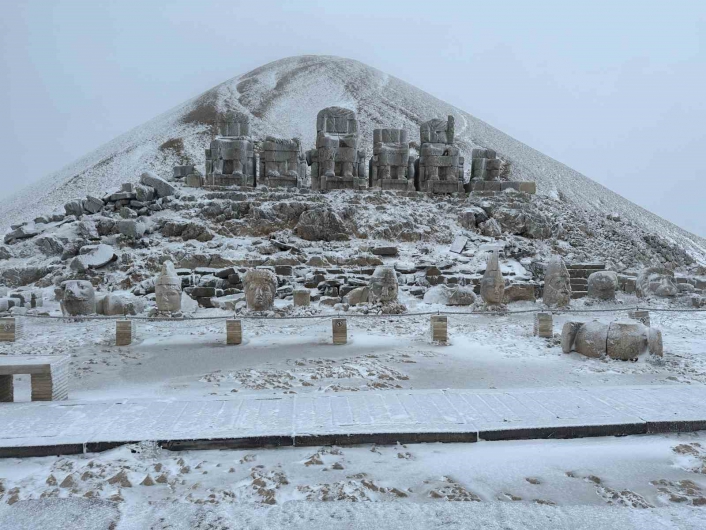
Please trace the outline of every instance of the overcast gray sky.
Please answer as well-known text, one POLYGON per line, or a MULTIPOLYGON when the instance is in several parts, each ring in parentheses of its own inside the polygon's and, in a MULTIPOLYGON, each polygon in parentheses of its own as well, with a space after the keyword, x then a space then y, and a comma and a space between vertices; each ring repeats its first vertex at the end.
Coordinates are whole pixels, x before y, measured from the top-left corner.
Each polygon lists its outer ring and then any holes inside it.
POLYGON ((337 55, 356 59, 403 79, 467 111, 686 229, 706 237, 706 0, 658 2, 643 1, 503 2, 445 1, 272 2, 267 0, 183 1, 3 1, 0 18, 0 52, 1 56, 0 111, 1 199, 30 182, 57 169, 124 132, 227 79, 281 57, 305 54, 337 55))

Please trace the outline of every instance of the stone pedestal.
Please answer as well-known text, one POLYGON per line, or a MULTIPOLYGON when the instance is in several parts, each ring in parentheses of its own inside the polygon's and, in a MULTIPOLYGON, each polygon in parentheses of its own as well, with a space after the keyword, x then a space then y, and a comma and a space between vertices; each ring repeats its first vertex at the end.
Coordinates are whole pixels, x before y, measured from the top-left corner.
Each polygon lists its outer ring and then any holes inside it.
POLYGON ((637 320, 644 324, 645 326, 650 327, 650 316, 649 311, 645 310, 632 310, 628 312, 629 319, 637 320))
POLYGON ((434 343, 438 343, 445 344, 448 342, 447 323, 447 317, 440 315, 434 315, 430 317, 430 321, 431 341, 434 343))
POLYGON ((5 342, 14 342, 22 336, 22 323, 21 319, 16 319, 14 316, 9 318, 0 318, 0 341, 5 342))
POLYGON ((553 335, 553 321, 551 313, 542 312, 535 315, 534 330, 534 335, 544 338, 551 338, 553 335))
POLYGON ((116 320, 116 346, 126 346, 131 344, 134 337, 134 331, 135 327, 134 325, 134 321, 128 320, 116 320))
POLYGON ((347 320, 344 318, 332 318, 332 323, 333 345, 342 345, 347 343, 347 320))
POLYGON ((14 402, 14 375, 0 375, 0 402, 14 402))
POLYGON ((242 329, 241 320, 229 319, 226 322, 226 343, 229 345, 238 345, 242 343, 242 329))
POLYGON ((301 289, 293 291, 293 303, 295 307, 308 307, 310 304, 310 291, 307 289, 301 289))
POLYGON ((31 401, 45 401, 64 400, 68 398, 69 356, 0 356, 0 402, 13 402, 13 375, 20 374, 29 374, 31 378, 31 401))

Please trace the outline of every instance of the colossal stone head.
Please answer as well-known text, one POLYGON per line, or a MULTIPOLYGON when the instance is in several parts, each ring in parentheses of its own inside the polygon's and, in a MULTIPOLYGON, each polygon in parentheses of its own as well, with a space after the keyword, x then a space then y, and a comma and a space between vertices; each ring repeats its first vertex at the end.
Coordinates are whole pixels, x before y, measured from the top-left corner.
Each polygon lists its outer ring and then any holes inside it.
POLYGON ((672 271, 658 267, 651 267, 641 271, 636 280, 636 291, 638 296, 644 298, 652 296, 661 297, 672 297, 678 295, 678 288, 672 271))
POLYGON ((176 312, 181 310, 181 278, 176 274, 172 261, 167 261, 162 264, 162 269, 155 282, 155 295, 158 310, 166 312, 176 312))
POLYGON ((61 306, 64 313, 71 316, 86 315, 94 314, 96 310, 95 291, 92 285, 89 281, 81 280, 69 280, 62 282, 61 287, 63 291, 61 306))
POLYGON ((398 295, 398 282, 396 274, 393 268, 388 266, 378 266, 371 277, 369 284, 369 301, 373 303, 381 302, 384 303, 393 301, 397 301, 398 295))
POLYGON ((248 309, 254 311, 263 311, 271 309, 273 305, 277 287, 277 277, 272 271, 265 269, 251 269, 244 275, 243 280, 246 299, 248 309))

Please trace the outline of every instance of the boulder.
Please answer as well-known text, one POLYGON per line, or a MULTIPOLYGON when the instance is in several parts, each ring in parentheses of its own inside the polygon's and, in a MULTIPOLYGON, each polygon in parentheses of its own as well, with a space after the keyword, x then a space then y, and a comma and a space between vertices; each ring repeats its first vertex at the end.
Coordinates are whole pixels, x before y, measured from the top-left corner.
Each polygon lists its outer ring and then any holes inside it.
POLYGON ((61 255, 64 251, 64 244, 56 237, 52 235, 44 235, 36 240, 35 243, 42 253, 48 256, 61 255))
POLYGON ((395 246, 379 246, 373 248, 371 252, 375 255, 382 256, 398 256, 398 248, 395 246))
POLYGON ((463 286, 458 286, 436 285, 425 292, 423 299, 425 303, 434 304, 439 304, 451 306, 468 306, 473 304, 477 297, 471 288, 463 286))
POLYGON ((104 202, 99 198, 93 197, 95 196, 88 195, 84 201, 83 199, 82 206, 83 210, 91 214, 95 214, 101 211, 104 206, 104 202))
POLYGON ((518 205, 514 207, 502 206, 493 211, 493 218, 497 220, 504 231, 516 235, 537 239, 545 239, 551 236, 551 225, 547 218, 538 210, 527 205, 518 205))
POLYGON ((475 206, 464 209, 459 216, 459 222, 465 229, 474 229, 488 220, 488 215, 482 208, 475 206))
POLYGON ((158 197, 165 197, 175 195, 177 189, 169 183, 152 172, 148 171, 143 173, 140 178, 140 183, 146 186, 153 187, 158 197))
POLYGON ((577 352, 585 356, 596 358, 603 357, 606 353, 607 338, 609 326, 597 321, 590 321, 581 326, 578 331, 575 338, 574 347, 577 352))
POLYGON ((65 203, 64 208, 67 216, 72 215, 78 218, 82 216, 84 213, 82 201, 81 199, 76 199, 65 203))
POLYGON ((48 274, 49 269, 42 267, 29 266, 25 267, 14 267, 3 270, 0 275, 4 284, 10 287, 15 287, 27 285, 36 282, 48 274))
POLYGON ((344 303, 348 303, 349 305, 353 306, 369 302, 369 295, 370 291, 368 287, 357 287, 348 292, 344 299, 343 298, 344 303))
POLYGON ((125 303, 122 297, 109 293, 96 301, 96 313, 101 315, 110 316, 114 316, 125 315, 126 308, 125 303))
POLYGON ((487 261, 486 269, 480 283, 481 296, 484 302, 489 305, 498 305, 503 303, 505 283, 500 269, 498 252, 493 250, 487 261))
POLYGON ((519 301, 530 301, 534 302, 536 300, 535 285, 528 283, 513 283, 505 288, 504 295, 504 302, 509 303, 519 301))
POLYGON ((98 231, 96 225, 93 220, 89 219, 84 219, 78 223, 78 227, 77 228, 79 235, 87 239, 101 239, 98 231))
POLYGON ((135 239, 139 239, 143 236, 146 230, 146 225, 139 221, 132 219, 122 219, 116 223, 117 225, 119 233, 129 238, 135 239))
POLYGON ((144 203, 153 201, 155 199, 156 193, 154 188, 150 186, 140 185, 135 185, 134 189, 136 197, 136 200, 144 203))
POLYGON ((13 255, 9 248, 5 246, 0 246, 0 260, 4 260, 9 259, 13 257, 13 255))
POLYGON ((479 225, 479 229, 484 236, 491 237, 500 237, 502 234, 502 230, 500 225, 496 219, 490 219, 484 222, 479 225))
POLYGON ((40 234, 43 230, 35 225, 24 225, 18 227, 5 235, 4 240, 5 244, 11 243, 17 240, 26 239, 34 237, 40 234))
POLYGON ((678 293, 678 289, 673 272, 667 269, 656 267, 650 267, 641 271, 636 280, 636 292, 639 297, 646 298, 651 296, 660 297, 675 297, 678 293))
POLYGON ((70 266, 71 269, 78 272, 84 272, 89 269, 96 269, 104 266, 116 260, 117 256, 111 246, 103 244, 97 245, 88 245, 81 248, 81 254, 72 260, 70 266))
POLYGON ((311 241, 328 241, 347 240, 348 236, 341 220, 337 214, 329 208, 316 208, 302 213, 297 224, 294 229, 295 233, 303 239, 311 241))
POLYGON ((561 345, 563 353, 569 353, 574 350, 574 346, 579 329, 584 325, 583 322, 569 321, 564 324, 562 329, 561 336, 561 345))
POLYGON ((571 298, 571 293, 570 276, 562 258, 558 256, 554 256, 549 262, 545 270, 543 301, 549 307, 565 307, 569 305, 571 298))
POLYGON ((588 278, 587 296, 599 300, 615 300, 615 292, 618 286, 618 280, 617 273, 610 271, 598 271, 590 274, 588 278))
POLYGON ((416 266, 413 262, 401 261, 397 261, 394 265, 394 269, 402 274, 413 274, 417 271, 416 266))

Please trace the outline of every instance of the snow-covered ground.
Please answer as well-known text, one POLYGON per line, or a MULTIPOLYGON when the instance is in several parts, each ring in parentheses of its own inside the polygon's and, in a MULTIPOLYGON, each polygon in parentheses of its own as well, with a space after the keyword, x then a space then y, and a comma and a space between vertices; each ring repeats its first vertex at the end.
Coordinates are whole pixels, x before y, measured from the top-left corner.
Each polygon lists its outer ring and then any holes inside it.
POLYGON ((262 449, 243 451, 205 451, 172 453, 148 444, 126 446, 100 454, 75 456, 0 460, 0 497, 13 503, 0 502, 0 527, 18 530, 48 519, 50 524, 41 528, 105 529, 250 528, 392 528, 610 528, 702 528, 706 521, 705 437, 699 434, 547 441, 482 442, 475 444, 421 444, 415 445, 262 449))
MULTIPOLYGON (((15 343, 0 343, 0 354, 71 354, 72 362, 71 399, 92 400, 111 398, 225 396, 241 393, 273 394, 401 389, 554 387, 561 386, 605 386, 671 384, 703 384, 706 380, 706 313, 651 313, 652 324, 663 331, 665 354, 661 360, 644 354, 636 363, 586 358, 576 353, 563 354, 558 341, 533 337, 533 315, 449 315, 449 346, 433 345, 429 338, 429 316, 349 317, 347 346, 332 345, 330 318, 303 320, 243 320, 243 345, 226 346, 224 320, 137 321, 137 340, 129 347, 115 347, 115 324, 113 320, 73 321, 25 318, 25 339, 15 343)), ((626 316, 624 310, 613 313, 556 314, 553 326, 557 334, 566 319, 603 320, 626 316)), ((16 384, 19 399, 29 399, 29 380, 20 378, 16 384)), ((227 316, 225 310, 200 310, 203 315, 227 316)), ((412 311, 430 310, 437 306, 419 303, 412 311)), ((531 302, 518 305, 517 309, 535 306, 531 302)))

